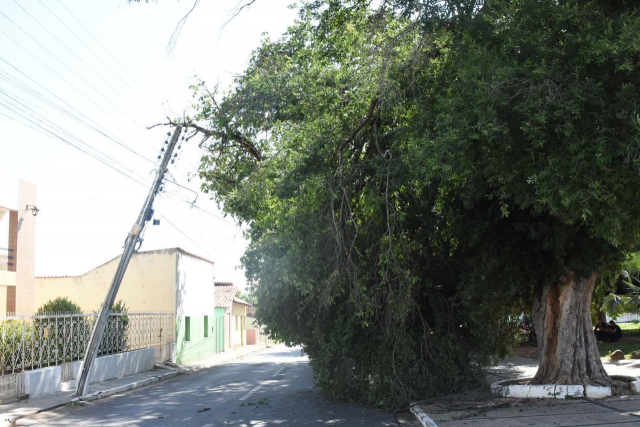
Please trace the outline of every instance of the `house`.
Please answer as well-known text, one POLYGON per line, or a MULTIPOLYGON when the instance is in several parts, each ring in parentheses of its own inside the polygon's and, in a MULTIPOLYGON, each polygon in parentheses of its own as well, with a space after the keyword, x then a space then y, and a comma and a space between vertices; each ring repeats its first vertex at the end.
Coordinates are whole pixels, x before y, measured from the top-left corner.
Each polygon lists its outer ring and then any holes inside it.
POLYGON ((244 301, 237 297, 238 292, 238 288, 229 282, 215 282, 215 297, 216 315, 223 318, 224 332, 223 336, 224 340, 224 351, 232 351, 247 344, 246 327, 246 312, 248 307, 253 307, 248 302, 244 301))
POLYGON ((35 237, 36 217, 39 211, 36 205, 36 199, 37 187, 32 183, 19 179, 1 176, 0 181, 0 307, 0 317, 10 313, 32 313, 35 309, 33 300, 34 292, 35 260, 35 237))
MULTIPOLYGON (((122 300, 130 312, 161 313, 173 313, 175 320, 175 349, 173 359, 178 363, 198 360, 212 357, 216 352, 216 343, 214 275, 214 262, 188 252, 180 248, 167 249, 138 252, 133 255, 121 284, 116 300, 122 300)), ((121 258, 118 256, 80 276, 37 277, 35 281, 35 305, 38 307, 55 298, 66 297, 81 307, 84 312, 96 311, 100 308, 121 258)))
POLYGON ((247 332, 246 330, 247 338, 247 345, 264 344, 268 344, 268 337, 264 331, 264 326, 262 326, 257 322, 256 315, 256 310, 255 306, 250 306, 252 307, 247 307, 247 332))

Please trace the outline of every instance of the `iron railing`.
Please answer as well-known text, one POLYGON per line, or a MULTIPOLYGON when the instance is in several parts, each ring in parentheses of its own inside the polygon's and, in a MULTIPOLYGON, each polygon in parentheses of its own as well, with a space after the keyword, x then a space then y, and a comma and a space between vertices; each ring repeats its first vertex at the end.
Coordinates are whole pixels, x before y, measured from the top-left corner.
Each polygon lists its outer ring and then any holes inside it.
POLYGON ((15 265, 14 250, 5 248, 0 248, 0 271, 11 271, 15 265))
MULTIPOLYGON (((10 316, 0 317, 0 376, 13 374, 27 370, 59 365, 83 359, 97 314, 75 313, 49 313, 32 316, 10 316)), ((175 326, 174 315, 170 313, 111 313, 99 350, 99 356, 118 353, 166 344, 173 343, 175 326)))

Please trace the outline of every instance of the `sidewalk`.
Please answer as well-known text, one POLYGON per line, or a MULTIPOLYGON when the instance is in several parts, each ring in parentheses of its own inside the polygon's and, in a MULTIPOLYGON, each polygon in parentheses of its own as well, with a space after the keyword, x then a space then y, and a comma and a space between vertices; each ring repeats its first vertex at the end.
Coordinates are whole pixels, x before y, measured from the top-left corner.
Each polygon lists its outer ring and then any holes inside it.
MULTIPOLYGON (((186 370, 175 365, 175 368, 161 369, 155 369, 130 376, 110 380, 90 385, 88 394, 80 400, 91 401, 144 386, 179 375, 186 370)), ((22 401, 0 405, 0 426, 11 426, 19 419, 30 415, 46 411, 69 404, 76 400, 73 396, 74 391, 66 391, 22 401)), ((241 348, 236 351, 221 353, 212 358, 182 365, 196 369, 202 369, 221 364, 265 349, 265 345, 254 345, 241 348)))
POLYGON ((240 358, 249 354, 261 351, 268 347, 264 344, 257 344, 255 345, 247 345, 238 349, 238 350, 220 353, 208 359, 199 360, 194 362, 188 362, 181 364, 184 366, 200 369, 208 368, 214 366, 225 363, 231 360, 240 358))
MULTIPOLYGON (((423 425, 431 427, 468 426, 486 427, 499 425, 503 427, 518 426, 562 426, 566 427, 591 426, 640 426, 640 395, 613 397, 600 400, 582 399, 519 399, 498 397, 490 393, 488 386, 480 389, 445 397, 415 402, 427 418, 423 417, 423 425)), ((487 373, 487 383, 507 379, 512 379, 533 377, 539 364, 536 360, 523 357, 512 357, 489 369, 487 373)), ((603 361, 606 371, 611 375, 620 375, 640 377, 640 360, 624 360, 619 362, 603 361)))

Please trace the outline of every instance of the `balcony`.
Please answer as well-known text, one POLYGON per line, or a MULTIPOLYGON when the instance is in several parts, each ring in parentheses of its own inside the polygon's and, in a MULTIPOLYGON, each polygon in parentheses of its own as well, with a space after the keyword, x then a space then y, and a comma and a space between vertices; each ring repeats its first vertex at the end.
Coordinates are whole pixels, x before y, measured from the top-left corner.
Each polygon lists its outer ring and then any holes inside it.
POLYGON ((0 248, 0 271, 15 271, 15 264, 14 249, 0 248))
POLYGON ((13 254, 13 249, 0 248, 0 286, 16 286, 15 258, 13 254))

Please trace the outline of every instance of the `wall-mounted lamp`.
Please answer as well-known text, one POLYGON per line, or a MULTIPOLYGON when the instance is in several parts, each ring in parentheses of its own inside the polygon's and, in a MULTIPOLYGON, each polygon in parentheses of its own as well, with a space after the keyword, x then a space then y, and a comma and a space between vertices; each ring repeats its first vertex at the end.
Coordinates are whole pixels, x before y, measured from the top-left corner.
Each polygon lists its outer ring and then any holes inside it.
POLYGON ((26 210, 29 211, 29 209, 34 217, 38 214, 40 210, 38 209, 36 205, 26 205, 26 210))

